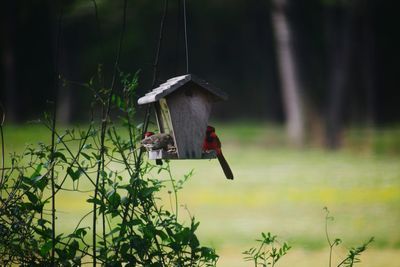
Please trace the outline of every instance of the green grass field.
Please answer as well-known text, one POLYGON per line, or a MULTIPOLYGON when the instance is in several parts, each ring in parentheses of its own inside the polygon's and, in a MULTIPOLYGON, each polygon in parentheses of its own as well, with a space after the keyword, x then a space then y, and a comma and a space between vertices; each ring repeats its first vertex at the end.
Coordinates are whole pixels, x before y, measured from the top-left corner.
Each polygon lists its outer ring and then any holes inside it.
MULTIPOLYGON (((327 152, 317 146, 298 150, 289 148, 285 145, 283 130, 276 126, 238 123, 234 124, 215 124, 223 143, 223 151, 235 174, 235 181, 229 181, 225 179, 217 160, 185 161, 171 161, 171 169, 178 180, 190 170, 194 168, 194 175, 179 193, 179 204, 186 205, 191 214, 200 222, 199 235, 203 244, 215 247, 220 257, 218 266, 255 266, 243 260, 242 252, 255 244, 254 239, 258 238, 261 232, 271 232, 279 236, 281 241, 287 241, 293 247, 277 266, 328 266, 328 249, 324 233, 325 214, 322 207, 328 207, 335 218, 330 224, 329 229, 331 238, 340 237, 344 242, 333 254, 336 262, 343 258, 346 252, 344 249, 361 244, 371 236, 375 236, 375 241, 362 256, 360 266, 376 267, 381 266, 395 267, 400 265, 400 161, 398 146, 400 137, 398 130, 391 130, 375 132, 371 135, 370 131, 349 131, 345 137, 346 148, 336 152, 327 152)), ((89 207, 81 193, 78 197, 72 193, 62 193, 57 199, 59 229, 71 229, 79 218, 86 212, 89 207)), ((6 147, 7 151, 21 151, 26 143, 35 143, 40 140, 49 142, 50 136, 48 132, 40 127, 24 126, 5 127, 6 147)), ((180 207, 180 216, 182 220, 187 220, 185 208, 180 207)), ((170 206, 166 192, 163 196, 165 206, 170 206)))

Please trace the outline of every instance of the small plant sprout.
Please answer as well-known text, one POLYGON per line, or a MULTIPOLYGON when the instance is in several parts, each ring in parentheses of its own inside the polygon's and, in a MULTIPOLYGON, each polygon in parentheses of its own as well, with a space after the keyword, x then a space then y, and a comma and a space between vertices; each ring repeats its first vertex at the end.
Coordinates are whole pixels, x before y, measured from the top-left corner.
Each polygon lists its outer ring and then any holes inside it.
POLYGON ((277 236, 272 234, 268 232, 267 234, 261 232, 262 239, 257 239, 258 247, 253 247, 248 250, 243 252, 245 261, 253 261, 255 267, 260 266, 265 267, 269 266, 273 267, 291 248, 285 241, 281 246, 277 239, 277 236))
MULTIPOLYGON (((362 261, 358 258, 361 254, 363 252, 367 249, 367 247, 374 239, 372 236, 370 239, 361 245, 357 247, 349 249, 348 252, 347 257, 340 262, 337 266, 338 267, 353 267, 355 263, 358 263, 362 261)), ((334 216, 330 216, 330 212, 328 208, 324 206, 324 211, 326 212, 325 219, 325 233, 326 237, 329 247, 329 262, 328 266, 331 267, 332 265, 332 256, 333 248, 341 244, 342 240, 338 238, 336 238, 332 241, 329 235, 328 226, 328 222, 334 220, 334 216)))

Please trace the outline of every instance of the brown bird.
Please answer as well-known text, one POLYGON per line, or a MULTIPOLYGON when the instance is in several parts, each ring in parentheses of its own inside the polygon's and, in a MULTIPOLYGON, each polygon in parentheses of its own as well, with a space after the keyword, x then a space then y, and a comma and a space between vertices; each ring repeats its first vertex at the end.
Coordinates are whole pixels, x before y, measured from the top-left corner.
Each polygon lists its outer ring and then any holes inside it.
POLYGON ((147 149, 148 150, 158 150, 163 149, 167 151, 173 149, 174 147, 174 141, 171 135, 169 134, 164 133, 160 133, 156 134, 152 132, 146 132, 145 134, 145 138, 141 141, 141 145, 147 149))
POLYGON ((206 135, 206 136, 203 143, 203 150, 206 151, 214 150, 216 152, 217 156, 217 157, 222 168, 227 179, 229 179, 233 180, 234 178, 233 174, 230 167, 222 153, 221 147, 221 143, 218 137, 215 132, 215 128, 211 126, 207 126, 206 135))
MULTIPOLYGON (((141 146, 145 148, 149 151, 162 149, 168 151, 173 151, 175 150, 174 141, 171 135, 164 133, 160 133, 156 134, 153 132, 146 132, 144 136, 146 137, 141 141, 141 146)), ((158 165, 162 165, 163 163, 161 159, 156 159, 156 164, 158 165)))

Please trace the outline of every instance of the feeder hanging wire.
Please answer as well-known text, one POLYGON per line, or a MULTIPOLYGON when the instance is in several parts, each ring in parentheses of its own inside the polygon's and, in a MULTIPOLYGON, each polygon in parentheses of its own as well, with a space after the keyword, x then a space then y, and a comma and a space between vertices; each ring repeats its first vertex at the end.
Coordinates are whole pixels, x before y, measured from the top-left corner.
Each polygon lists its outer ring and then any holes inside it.
POLYGON ((188 45, 187 28, 187 19, 186 4, 186 0, 183 0, 183 6, 184 28, 185 42, 185 46, 186 64, 186 72, 188 75, 189 71, 189 58, 188 45))

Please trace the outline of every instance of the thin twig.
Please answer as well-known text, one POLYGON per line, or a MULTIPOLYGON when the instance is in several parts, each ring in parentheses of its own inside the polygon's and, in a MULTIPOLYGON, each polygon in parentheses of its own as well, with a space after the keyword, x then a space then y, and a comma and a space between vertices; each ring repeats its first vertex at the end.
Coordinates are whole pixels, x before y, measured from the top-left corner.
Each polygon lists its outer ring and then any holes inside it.
POLYGON ((336 238, 332 244, 332 240, 331 242, 328 231, 328 221, 333 219, 333 217, 329 216, 330 211, 325 206, 324 210, 326 211, 325 222, 325 233, 326 237, 329 247, 329 262, 328 266, 331 267, 332 265, 332 257, 333 247, 338 244, 338 242, 336 238))
MULTIPOLYGON (((126 24, 126 20, 127 0, 124 0, 123 14, 122 27, 119 42, 118 49, 116 57, 111 85, 109 93, 108 98, 106 109, 103 115, 101 128, 100 153, 99 157, 101 160, 98 165, 98 170, 96 180, 95 190, 94 194, 93 213, 93 257, 93 266, 96 267, 96 257, 97 259, 96 250, 96 235, 97 227, 96 229, 97 213, 96 215, 97 206, 96 201, 99 189, 99 185, 100 175, 104 169, 104 158, 105 148, 104 144, 107 127, 108 119, 110 113, 111 107, 111 103, 115 85, 122 48, 122 45, 125 32, 126 24)), ((106 244, 106 240, 104 240, 104 244, 106 244)))
POLYGON ((175 182, 173 178, 169 163, 167 163, 167 167, 164 169, 166 169, 169 176, 169 177, 172 187, 174 193, 175 201, 175 215, 177 221, 178 219, 178 196, 177 192, 178 190, 176 186, 175 182))
MULTIPOLYGON (((164 0, 164 8, 163 13, 161 18, 159 34, 158 42, 154 61, 153 68, 153 76, 152 87, 154 87, 157 81, 158 71, 159 60, 161 48, 164 32, 164 26, 168 11, 168 0, 164 0)), ((144 151, 141 148, 135 162, 135 175, 130 177, 134 178, 132 179, 137 179, 140 174, 140 167, 142 163, 142 159, 144 151)), ((147 130, 149 122, 151 109, 151 104, 147 104, 146 110, 143 124, 141 133, 142 137, 147 130)), ((129 210, 129 205, 127 205, 123 214, 123 217, 121 225, 124 225, 126 222, 129 210)), ((128 193, 128 203, 132 202, 133 195, 130 193, 128 193)), ((120 240, 116 251, 116 257, 118 257, 120 240)), ((126 233, 123 231, 120 232, 122 236, 126 233)), ((156 241, 157 243, 157 238, 156 241)))
POLYGON ((156 53, 153 65, 153 76, 152 87, 154 87, 157 81, 158 75, 158 69, 162 42, 164 34, 164 26, 168 12, 168 5, 169 1, 167 0, 165 0, 164 5, 164 9, 160 24, 160 28, 158 42, 157 46, 156 53))
POLYGON ((183 0, 183 4, 184 22, 185 43, 185 47, 186 63, 186 72, 188 75, 189 71, 189 58, 188 45, 187 28, 187 21, 186 4, 186 0, 183 0))
MULTIPOLYGON (((72 157, 72 162, 70 163, 70 167, 73 167, 74 164, 78 162, 79 154, 80 156, 81 152, 83 149, 90 134, 90 132, 92 128, 92 123, 91 123, 85 136, 82 143, 81 144, 76 155, 72 157)), ((65 182, 69 174, 67 172, 56 190, 55 193, 56 194, 61 190, 63 185, 65 182)), ((84 171, 82 168, 78 167, 80 170, 84 171)), ((62 138, 58 137, 61 142, 62 140, 62 138)), ((56 132, 55 134, 58 136, 58 135, 56 132)), ((50 195, 49 199, 51 197, 50 195)), ((66 144, 65 146, 67 147, 66 144)), ((48 200, 47 198, 46 201, 48 200)), ((63 144, 65 144, 64 142, 63 144)))
MULTIPOLYGON (((152 88, 156 85, 158 78, 158 72, 159 60, 161 51, 161 47, 164 34, 164 30, 165 26, 164 26, 168 12, 168 5, 169 1, 165 0, 164 5, 164 9, 160 24, 160 27, 158 43, 155 57, 153 67, 153 75, 152 88)), ((146 108, 146 109, 143 126, 142 127, 142 138, 144 134, 147 131, 151 112, 152 104, 148 104, 146 108)), ((139 157, 138 163, 142 162, 141 161, 140 159, 143 153, 142 150, 139 153, 139 157)))
POLYGON ((0 201, 2 198, 2 189, 4 181, 5 159, 4 139, 3 126, 5 119, 5 110, 1 102, 0 103, 0 112, 1 110, 0 126, 1 144, 2 148, 1 152, 2 158, 2 164, 0 182, 0 201))
MULTIPOLYGON (((73 231, 74 234, 84 219, 92 213, 94 211, 90 211, 84 215, 78 222, 78 223, 73 231)), ((65 247, 67 247, 72 239, 72 237, 71 235, 66 243, 65 247)), ((86 245, 87 245, 84 241, 82 237, 82 242, 86 245)))
POLYGON ((56 121, 58 97, 59 77, 59 60, 60 46, 61 34, 62 20, 63 12, 61 7, 58 18, 56 50, 55 60, 56 60, 55 66, 54 77, 55 94, 53 106, 53 119, 52 124, 51 147, 51 153, 50 160, 52 164, 51 172, 50 177, 51 183, 52 199, 51 203, 52 207, 52 239, 51 260, 51 265, 55 267, 55 251, 56 239, 55 235, 56 229, 56 222, 55 224, 56 216, 55 188, 54 166, 55 144, 55 137, 56 121))

